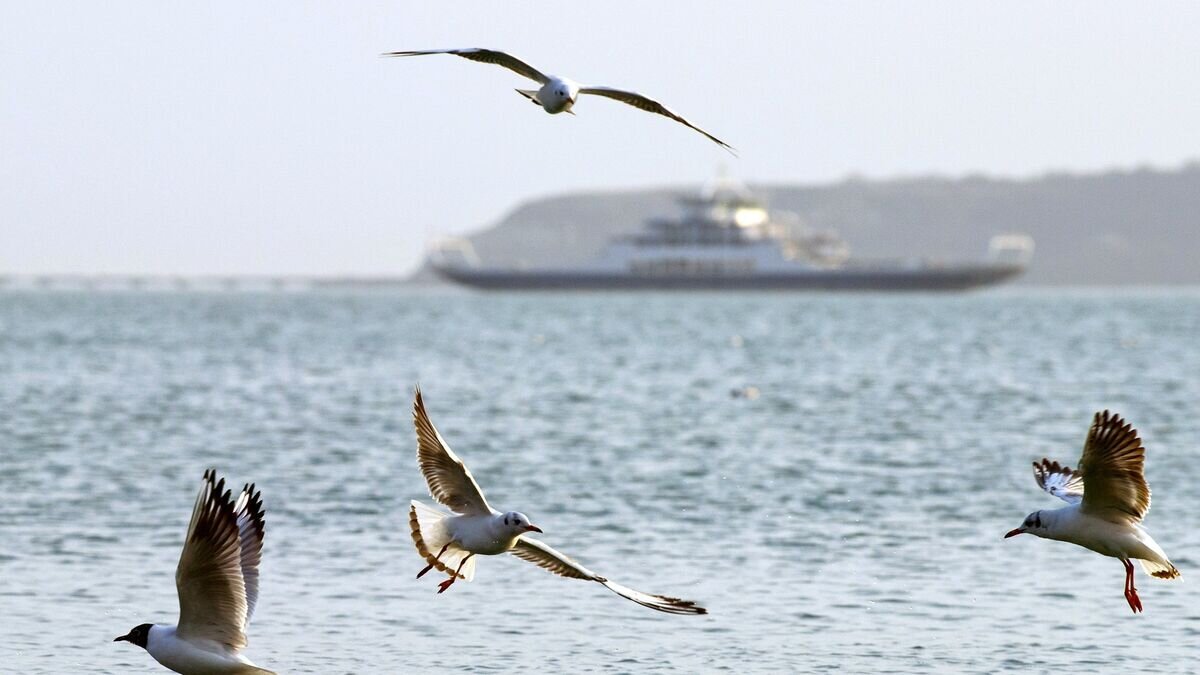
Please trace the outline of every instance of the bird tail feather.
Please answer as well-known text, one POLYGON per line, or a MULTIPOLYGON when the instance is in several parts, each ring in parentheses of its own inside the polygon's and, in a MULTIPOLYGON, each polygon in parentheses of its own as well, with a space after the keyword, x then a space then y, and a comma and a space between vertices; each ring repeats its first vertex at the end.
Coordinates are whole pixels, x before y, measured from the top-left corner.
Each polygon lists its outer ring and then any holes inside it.
POLYGON ((466 581, 472 581, 476 562, 473 556, 462 563, 470 553, 452 543, 452 536, 445 522, 450 515, 415 501, 411 502, 409 521, 412 539, 419 554, 436 569, 450 576, 455 576, 466 581), (461 570, 455 574, 461 564, 461 570))
POLYGON ((1139 561, 1144 571, 1149 575, 1159 579, 1176 579, 1181 577, 1179 570, 1168 560, 1164 558, 1161 562, 1139 559, 1139 561))

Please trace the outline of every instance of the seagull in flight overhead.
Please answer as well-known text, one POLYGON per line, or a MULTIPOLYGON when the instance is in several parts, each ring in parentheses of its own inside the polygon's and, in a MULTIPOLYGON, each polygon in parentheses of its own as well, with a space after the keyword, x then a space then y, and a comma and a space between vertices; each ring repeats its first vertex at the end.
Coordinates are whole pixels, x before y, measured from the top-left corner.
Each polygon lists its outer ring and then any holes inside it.
POLYGON ((541 529, 531 523, 527 516, 518 512, 501 513, 489 506, 480 488, 463 462, 446 444, 427 416, 420 390, 416 390, 413 412, 418 441, 417 460, 432 496, 455 513, 450 515, 415 501, 411 503, 409 518, 412 537, 418 552, 429 564, 416 575, 418 579, 434 568, 450 576, 439 584, 438 594, 444 592, 458 579, 469 581, 473 578, 476 555, 495 555, 507 552, 564 577, 598 582, 618 595, 649 608, 672 614, 706 614, 707 610, 690 601, 640 592, 616 583, 592 571, 540 541, 527 536, 530 532, 542 533, 541 529))
POLYGON ((385 53, 381 56, 396 57, 441 54, 449 54, 479 62, 500 65, 542 85, 538 90, 515 90, 551 115, 565 112, 573 114, 572 108, 580 94, 589 94, 617 100, 647 112, 665 116, 698 132, 736 156, 735 150, 728 144, 693 124, 683 117, 657 101, 638 93, 613 88, 583 86, 567 78, 546 75, 519 59, 502 51, 476 48, 460 49, 401 51, 385 53))
POLYGON ((230 500, 231 492, 225 489, 225 480, 216 481, 214 470, 205 472, 202 486, 196 501, 176 574, 180 612, 179 625, 142 624, 114 640, 130 642, 144 649, 163 666, 183 675, 275 675, 272 671, 257 667, 239 652, 248 644, 245 632, 257 602, 259 570, 264 533, 264 513, 261 496, 253 484, 245 485, 235 502, 230 500))
POLYGON ((1118 558, 1125 567, 1125 597, 1134 614, 1143 610, 1134 583, 1134 568, 1130 560, 1137 559, 1147 574, 1160 579, 1179 579, 1180 573, 1161 548, 1140 524, 1150 507, 1151 493, 1143 474, 1144 449, 1136 431, 1117 415, 1106 411, 1095 415, 1076 471, 1045 459, 1033 463, 1035 478, 1042 489, 1070 504, 1059 509, 1038 511, 1027 516, 1022 525, 1006 534, 1005 538, 1024 533, 1073 543, 1107 556, 1118 558))

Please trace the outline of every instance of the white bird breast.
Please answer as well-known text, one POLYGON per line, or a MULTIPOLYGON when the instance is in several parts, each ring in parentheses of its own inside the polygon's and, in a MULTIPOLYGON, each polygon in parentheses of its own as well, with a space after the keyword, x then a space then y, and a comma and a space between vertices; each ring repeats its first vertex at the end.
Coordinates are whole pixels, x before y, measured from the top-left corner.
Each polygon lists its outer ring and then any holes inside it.
POLYGON ((570 109, 573 105, 575 99, 578 95, 579 85, 565 78, 551 76, 538 92, 538 98, 547 113, 556 114, 570 109))
POLYGON ((195 644, 176 635, 176 626, 153 625, 149 634, 146 649, 154 659, 167 668, 183 673, 194 672, 233 673, 243 669, 249 662, 234 651, 230 650, 223 645, 207 640, 195 644))

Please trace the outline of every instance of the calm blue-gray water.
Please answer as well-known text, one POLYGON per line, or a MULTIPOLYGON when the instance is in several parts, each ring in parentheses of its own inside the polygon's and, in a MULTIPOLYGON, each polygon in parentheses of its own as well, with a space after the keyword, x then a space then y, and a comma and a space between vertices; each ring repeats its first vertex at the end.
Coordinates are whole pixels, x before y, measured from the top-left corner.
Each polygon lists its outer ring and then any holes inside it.
POLYGON ((1182 672, 1195 668, 1200 633, 1200 480, 1200 290, 1066 291, 1008 289, 966 295, 481 295, 451 292, 141 293, 0 292, 0 671, 16 673, 164 673, 142 649, 112 640, 140 622, 175 622, 174 569, 201 474, 212 466, 234 483, 257 481, 268 509, 262 588, 247 655, 280 673, 521 672, 1182 672), (410 498, 430 501, 415 462, 410 403, 419 382, 432 418, 498 508, 522 510, 546 531, 543 539, 601 573, 635 588, 695 599, 710 607, 709 617, 668 616, 636 606, 592 583, 561 579, 509 556, 480 559, 476 579, 437 596, 435 576, 413 579, 423 563, 413 549, 404 518, 410 498), (1142 432, 1155 502, 1146 525, 1182 570, 1185 584, 1137 577, 1146 614, 1133 616, 1124 601, 1121 563, 1064 543, 1004 535, 1031 511, 1060 505, 1034 485, 1029 462, 1045 455, 1075 464, 1093 411, 1118 410, 1142 432), (730 395, 743 387, 757 387, 757 399, 730 395))

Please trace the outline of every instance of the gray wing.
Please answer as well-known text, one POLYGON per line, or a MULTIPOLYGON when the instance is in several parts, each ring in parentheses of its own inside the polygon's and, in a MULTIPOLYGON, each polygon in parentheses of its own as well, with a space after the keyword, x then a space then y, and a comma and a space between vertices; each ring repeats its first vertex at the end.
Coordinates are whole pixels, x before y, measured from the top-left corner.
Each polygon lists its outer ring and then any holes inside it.
POLYGON ((549 78, 536 69, 516 57, 501 51, 477 48, 462 49, 401 51, 385 53, 381 56, 396 57, 441 54, 450 54, 474 61, 499 65, 504 67, 541 84, 547 83, 549 78))
POLYGON ((686 126, 700 133, 736 156, 736 152, 733 147, 704 130, 696 126, 661 103, 638 93, 603 87, 584 87, 579 90, 581 94, 588 94, 601 96, 620 101, 645 111, 665 116, 686 126))
POLYGON ((1136 430, 1119 416, 1106 410, 1095 415, 1086 440, 1079 467, 1085 487, 1081 508, 1091 511, 1114 510, 1140 521, 1150 509, 1151 493, 1144 476, 1144 449, 1136 430))
POLYGON ((420 469, 426 480, 432 497, 456 513, 468 515, 489 514, 493 512, 477 483, 461 459, 449 448, 427 416, 419 387, 415 393, 413 416, 418 440, 417 458, 420 469))
POLYGON ((671 597, 644 593, 613 582, 595 573, 541 541, 521 536, 511 551, 515 556, 535 564, 555 574, 569 578, 588 580, 600 583, 613 592, 640 605, 666 613, 679 614, 707 614, 707 609, 698 606, 693 602, 671 597))
POLYGON ((214 470, 205 472, 203 485, 196 501, 184 546, 177 568, 176 579, 180 608, 180 616, 177 631, 181 637, 207 639, 224 644, 236 651, 246 646, 247 640, 244 631, 248 615, 246 587, 242 571, 242 555, 238 518, 223 479, 216 483, 214 470))
POLYGON ((1036 462, 1033 463, 1035 479, 1040 487, 1046 492, 1071 504, 1076 504, 1083 500, 1084 486, 1083 476, 1077 471, 1044 458, 1040 463, 1036 462))
POLYGON ((254 484, 249 484, 244 487, 234 507, 239 531, 240 545, 240 561, 246 594, 247 609, 244 627, 248 627, 256 606, 259 586, 259 566, 262 556, 262 549, 265 530, 264 511, 260 491, 256 491, 254 484))

